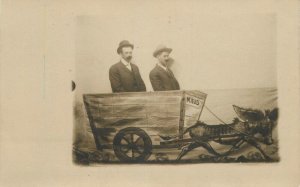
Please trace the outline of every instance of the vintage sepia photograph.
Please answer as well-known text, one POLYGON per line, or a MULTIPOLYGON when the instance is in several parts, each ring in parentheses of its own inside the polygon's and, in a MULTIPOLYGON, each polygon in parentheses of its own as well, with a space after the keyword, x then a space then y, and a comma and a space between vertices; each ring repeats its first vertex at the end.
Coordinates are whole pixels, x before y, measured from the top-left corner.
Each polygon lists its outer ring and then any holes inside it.
POLYGON ((145 12, 143 17, 120 17, 116 14, 110 14, 104 17, 88 15, 81 15, 76 18, 76 51, 75 80, 73 80, 73 88, 75 92, 74 105, 74 126, 73 159, 75 164, 128 163, 188 163, 279 162, 278 145, 279 138, 277 134, 279 110, 277 104, 276 58, 276 14, 191 14, 170 13, 161 15, 145 12))
POLYGON ((300 33, 299 0, 248 0, 243 1, 225 0, 96 0, 0 0, 0 186, 71 186, 166 187, 197 187, 202 186, 243 187, 256 186, 295 187, 300 185, 300 83, 300 33))

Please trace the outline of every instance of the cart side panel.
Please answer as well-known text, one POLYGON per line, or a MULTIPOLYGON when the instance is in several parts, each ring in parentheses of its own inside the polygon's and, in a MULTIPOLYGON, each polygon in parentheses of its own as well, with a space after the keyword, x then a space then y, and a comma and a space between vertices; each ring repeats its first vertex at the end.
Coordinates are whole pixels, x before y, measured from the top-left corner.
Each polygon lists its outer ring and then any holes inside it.
POLYGON ((180 113, 181 92, 167 93, 160 94, 153 92, 146 92, 144 95, 140 93, 124 94, 90 95, 85 97, 89 105, 91 115, 88 117, 93 119, 92 120, 97 130, 95 134, 101 143, 101 145, 107 145, 112 144, 112 141, 116 133, 120 130, 127 127, 137 127, 145 130, 152 140, 154 145, 159 143, 159 134, 178 134, 178 128, 180 113))

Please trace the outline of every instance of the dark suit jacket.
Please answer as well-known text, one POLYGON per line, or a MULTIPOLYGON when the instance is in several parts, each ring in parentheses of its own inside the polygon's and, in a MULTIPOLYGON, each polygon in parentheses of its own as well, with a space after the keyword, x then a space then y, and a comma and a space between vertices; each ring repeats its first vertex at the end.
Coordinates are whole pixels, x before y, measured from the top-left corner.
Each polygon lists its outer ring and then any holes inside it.
POLYGON ((141 77, 138 67, 134 64, 131 63, 132 71, 130 71, 121 61, 117 63, 113 65, 112 65, 109 71, 109 77, 113 93, 114 92, 135 92, 146 91, 146 88, 144 82, 141 77))
POLYGON ((155 67, 150 73, 149 77, 154 91, 160 91, 175 90, 179 90, 180 88, 179 84, 174 75, 172 71, 169 68, 169 73, 157 65, 155 67))

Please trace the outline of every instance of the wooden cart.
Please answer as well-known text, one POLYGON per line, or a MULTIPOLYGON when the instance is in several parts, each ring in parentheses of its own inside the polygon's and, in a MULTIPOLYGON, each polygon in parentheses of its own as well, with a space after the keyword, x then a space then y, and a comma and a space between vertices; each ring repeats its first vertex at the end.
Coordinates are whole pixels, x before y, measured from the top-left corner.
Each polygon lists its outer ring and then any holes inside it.
POLYGON ((136 92, 124 93, 102 94, 84 94, 83 98, 89 121, 94 137, 96 145, 98 150, 109 149, 113 149, 117 158, 122 161, 146 161, 152 153, 152 149, 159 148, 177 148, 182 145, 183 135, 183 130, 193 125, 199 120, 205 101, 207 94, 194 90, 192 91, 172 91, 150 92, 136 92), (166 144, 161 140, 160 135, 179 135, 179 141, 172 144, 166 144))

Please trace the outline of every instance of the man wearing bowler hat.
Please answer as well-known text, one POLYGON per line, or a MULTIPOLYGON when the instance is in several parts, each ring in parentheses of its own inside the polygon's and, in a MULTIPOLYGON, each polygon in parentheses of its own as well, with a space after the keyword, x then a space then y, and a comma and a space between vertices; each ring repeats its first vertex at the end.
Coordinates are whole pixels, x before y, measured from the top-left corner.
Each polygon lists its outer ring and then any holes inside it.
POLYGON ((143 80, 142 79, 137 66, 131 62, 132 57, 132 53, 134 46, 133 44, 126 40, 122 40, 119 44, 117 51, 121 58, 119 62, 111 66, 109 72, 109 77, 111 85, 112 91, 115 92, 137 92, 146 91, 146 88, 143 80))
POLYGON ((153 55, 158 61, 156 65, 152 70, 149 75, 152 86, 154 91, 160 91, 175 90, 179 90, 180 88, 179 84, 175 77, 173 73, 169 68, 168 65, 168 61, 169 63, 171 59, 169 56, 170 52, 171 54, 172 49, 167 47, 163 45, 159 45, 155 51, 154 51, 153 55))

